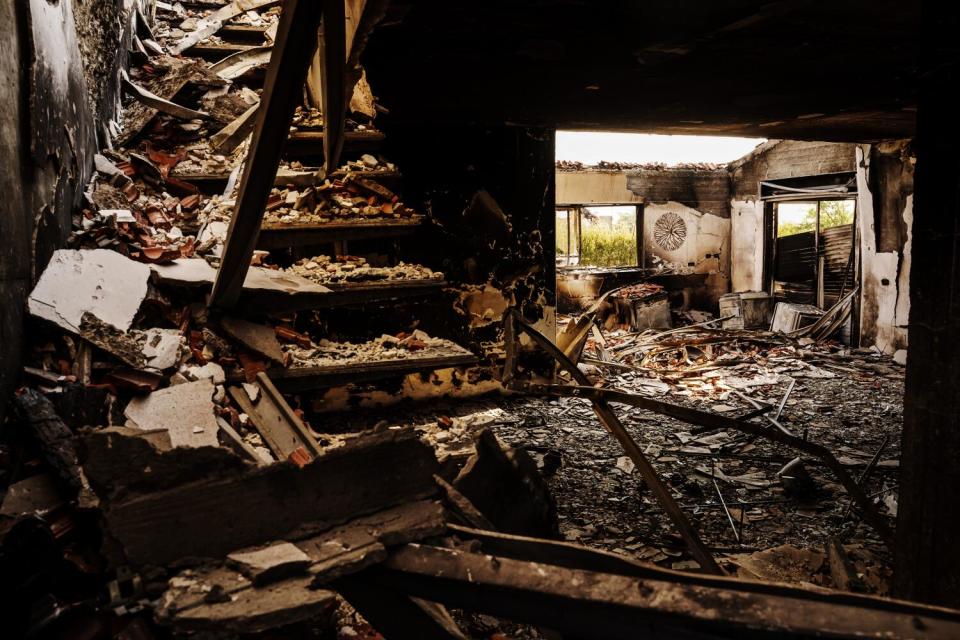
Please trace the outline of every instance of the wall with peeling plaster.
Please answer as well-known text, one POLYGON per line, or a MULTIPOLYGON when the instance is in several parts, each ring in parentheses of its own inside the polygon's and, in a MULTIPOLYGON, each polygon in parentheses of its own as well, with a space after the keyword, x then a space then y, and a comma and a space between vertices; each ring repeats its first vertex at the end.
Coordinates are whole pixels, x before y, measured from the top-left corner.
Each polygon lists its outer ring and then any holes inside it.
POLYGON ((913 170, 915 159, 908 141, 894 141, 857 147, 858 221, 860 241, 861 279, 861 346, 875 346, 889 354, 907 348, 910 303, 909 284, 912 242, 913 200, 913 170))
POLYGON ((644 202, 643 195, 639 195, 630 190, 627 184, 628 172, 620 171, 585 170, 587 171, 556 171, 556 204, 627 204, 644 202))
POLYGON ((730 210, 731 214, 731 290, 736 292, 747 291, 758 291, 763 289, 764 208, 759 196, 761 181, 793 178, 855 171, 855 144, 771 140, 758 146, 754 151, 729 165, 731 180, 730 210))
POLYGON ((857 171, 857 213, 861 275, 860 314, 860 346, 875 346, 890 354, 907 347, 907 327, 909 311, 909 283, 912 217, 913 213, 912 180, 914 158, 908 141, 894 141, 871 145, 784 141, 771 141, 731 166, 732 185, 731 208, 731 278, 733 291, 761 290, 763 286, 763 205, 759 199, 759 181, 857 171))
POLYGON ((5 200, 0 215, 0 236, 5 240, 0 251, 0 419, 19 372, 26 295, 55 250, 63 246, 71 228, 71 216, 80 203, 93 167, 93 156, 97 149, 96 131, 106 131, 106 119, 114 115, 118 97, 115 73, 125 47, 120 46, 120 35, 133 0, 28 0, 0 2, 0 97, 5 108, 0 112, 0 190, 5 200))
POLYGON ((644 204, 644 249, 648 267, 656 266, 650 261, 651 255, 680 266, 695 274, 704 274, 708 277, 696 287, 700 292, 695 302, 699 307, 716 310, 718 298, 728 292, 730 285, 730 194, 729 175, 725 169, 714 170, 678 168, 609 171, 590 169, 582 171, 557 171, 557 204, 644 204), (684 240, 677 247, 663 246, 657 242, 657 222, 667 214, 678 216, 683 221, 684 240))

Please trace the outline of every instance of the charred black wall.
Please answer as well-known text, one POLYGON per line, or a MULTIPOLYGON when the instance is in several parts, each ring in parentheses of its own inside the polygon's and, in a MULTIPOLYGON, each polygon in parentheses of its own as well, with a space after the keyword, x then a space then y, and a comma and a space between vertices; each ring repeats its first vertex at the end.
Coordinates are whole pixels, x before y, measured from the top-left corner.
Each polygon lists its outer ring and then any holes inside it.
POLYGON ((112 116, 117 97, 116 70, 122 57, 121 26, 129 23, 122 16, 120 0, 27 0, 0 2, 0 139, 0 193, 4 199, 0 212, 0 402, 0 420, 18 373, 24 326, 25 297, 55 249, 62 246, 70 230, 72 213, 80 202, 93 165, 93 156, 97 149, 95 130, 105 130, 104 122, 112 116), (96 83, 90 93, 88 81, 96 83), (99 124, 94 111, 103 117, 99 124))
MULTIPOLYGON (((519 307, 530 321, 552 325, 555 302, 554 177, 554 132, 548 129, 507 126, 481 126, 439 127, 407 121, 395 114, 381 122, 387 137, 386 155, 402 169, 405 199, 428 213, 433 223, 414 239, 404 239, 404 254, 414 260, 443 271, 451 283, 481 287, 487 284, 500 291, 510 304, 519 307)), ((483 340, 496 340, 500 320, 484 324, 486 328, 478 337, 483 340)))
POLYGON ((3 418, 4 408, 18 367, 22 332, 23 302, 31 282, 30 242, 32 225, 22 173, 23 135, 21 98, 24 85, 17 13, 13 2, 1 2, 0 7, 0 100, 4 106, 0 113, 0 191, 5 201, 0 209, 0 324, 0 422, 3 418))
POLYGON ((664 169, 662 170, 641 170, 627 176, 627 188, 637 196, 642 196, 646 202, 658 203, 663 202, 677 202, 703 213, 707 213, 727 219, 730 214, 730 181, 728 172, 724 169, 710 170, 686 169, 664 169))

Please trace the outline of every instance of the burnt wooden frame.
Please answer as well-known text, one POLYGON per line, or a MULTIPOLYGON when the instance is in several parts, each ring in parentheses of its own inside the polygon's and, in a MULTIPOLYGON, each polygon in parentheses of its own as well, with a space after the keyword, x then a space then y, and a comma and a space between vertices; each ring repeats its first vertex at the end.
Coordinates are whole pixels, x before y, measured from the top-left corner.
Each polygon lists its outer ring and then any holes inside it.
MULTIPOLYGON (((594 410, 601 423, 618 441, 635 465, 643 479, 686 543, 692 556, 697 560, 703 572, 720 575, 724 573, 672 495, 669 489, 623 425, 604 397, 590 398, 594 410)), ((508 388, 523 389, 523 383, 514 379, 516 360, 516 331, 519 330, 526 334, 542 349, 548 352, 571 376, 579 385, 590 387, 590 381, 564 353, 545 336, 524 320, 516 309, 510 309, 505 317, 505 337, 508 341, 503 383, 508 388)))
POLYGON ((323 141, 325 168, 329 174, 337 164, 344 143, 346 114, 351 80, 356 78, 355 69, 360 51, 377 18, 371 14, 382 15, 384 2, 371 3, 370 16, 365 8, 350 52, 346 51, 346 32, 344 0, 286 0, 265 81, 263 94, 234 212, 231 219, 220 267, 208 302, 212 308, 225 309, 236 306, 257 243, 264 210, 274 182, 294 110, 301 98, 304 81, 318 42, 317 33, 322 21, 324 26, 319 44, 324 47, 324 125, 323 141))
POLYGON ((417 543, 396 547, 383 563, 362 572, 365 582, 400 594, 550 628, 573 637, 632 639, 642 637, 700 639, 715 638, 917 638, 954 638, 960 631, 960 615, 957 611, 847 593, 810 591, 779 584, 762 584, 721 577, 683 574, 569 544, 456 528, 457 538, 479 540, 482 552, 471 546, 440 547, 417 543))

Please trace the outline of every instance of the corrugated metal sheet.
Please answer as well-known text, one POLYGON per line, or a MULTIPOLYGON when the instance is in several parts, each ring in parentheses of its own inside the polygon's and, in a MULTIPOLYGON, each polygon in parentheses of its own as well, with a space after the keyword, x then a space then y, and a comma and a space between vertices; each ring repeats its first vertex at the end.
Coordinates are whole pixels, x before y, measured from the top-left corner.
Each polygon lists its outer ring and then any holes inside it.
POLYGON ((776 255, 776 263, 774 271, 774 293, 776 298, 799 304, 816 304, 815 288, 816 284, 814 279, 816 255, 814 248, 815 235, 813 231, 777 238, 776 255))
MULTIPOLYGON (((815 233, 807 232, 778 238, 774 279, 774 294, 779 299, 802 304, 816 304, 816 284, 815 279, 817 254, 814 250, 815 233)), ((827 309, 838 300, 851 250, 853 239, 853 225, 843 225, 822 231, 820 237, 820 253, 824 258, 824 305, 827 309)), ((852 266, 846 287, 848 291, 852 286, 853 271, 852 266)))
MULTIPOLYGON (((850 257, 853 240, 853 225, 844 225, 823 230, 820 237, 821 245, 821 254, 824 258, 824 305, 827 309, 838 300, 848 262, 850 257)), ((852 264, 851 271, 849 275, 846 290, 850 290, 852 286, 852 280, 854 276, 852 264)))

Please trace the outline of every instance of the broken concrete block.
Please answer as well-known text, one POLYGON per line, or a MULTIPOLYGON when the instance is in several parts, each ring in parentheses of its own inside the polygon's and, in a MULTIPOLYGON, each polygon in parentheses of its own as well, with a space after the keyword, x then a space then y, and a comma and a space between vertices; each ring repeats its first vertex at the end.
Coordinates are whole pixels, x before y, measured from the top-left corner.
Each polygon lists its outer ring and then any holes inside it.
POLYGON ((145 331, 146 339, 143 352, 147 359, 147 365, 156 369, 165 370, 176 366, 180 360, 183 338, 180 332, 175 329, 152 328, 145 331))
POLYGON ((240 551, 228 554, 227 558, 230 565, 239 571, 257 586, 303 573, 311 565, 311 560, 301 549, 289 542, 280 542, 264 548, 240 551))
POLYGON ((235 318, 226 317, 221 320, 221 327, 228 336, 242 344, 251 351, 276 362, 282 364, 284 360, 284 355, 273 328, 266 325, 258 324, 235 318))
POLYGON ((162 429, 169 432, 172 447, 182 447, 219 446, 218 429, 212 398, 215 388, 210 379, 204 379, 196 382, 181 384, 154 392, 144 397, 134 398, 127 406, 123 414, 133 426, 146 430, 162 429))
POLYGON ((30 314, 48 320, 74 333, 79 333, 82 319, 85 313, 90 313, 102 322, 122 331, 128 330, 146 295, 150 269, 147 265, 134 261, 114 251, 102 249, 89 250, 57 250, 27 301, 30 314))
POLYGON ((224 384, 226 377, 224 369, 218 363, 210 362, 202 366, 194 365, 186 368, 181 372, 187 377, 194 380, 202 380, 207 379, 212 381, 215 385, 224 384))

